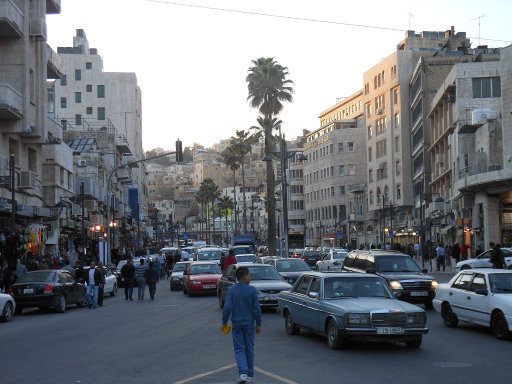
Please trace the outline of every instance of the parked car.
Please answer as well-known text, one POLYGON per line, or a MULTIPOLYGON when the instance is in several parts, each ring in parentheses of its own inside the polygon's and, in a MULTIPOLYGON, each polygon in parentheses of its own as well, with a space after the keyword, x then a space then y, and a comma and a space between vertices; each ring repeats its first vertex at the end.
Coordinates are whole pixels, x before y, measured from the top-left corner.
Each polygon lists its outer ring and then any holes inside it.
POLYGON ((304 251, 304 249, 294 249, 292 255, 293 258, 301 258, 302 254, 304 251))
POLYGON ((0 321, 4 322, 8 322, 11 321, 14 315, 16 308, 16 303, 14 297, 8 294, 0 293, 0 321))
POLYGON ((175 289, 183 289, 183 273, 186 269, 190 262, 186 261, 188 262, 177 262, 174 266, 171 273, 170 278, 170 289, 171 291, 175 289))
POLYGON ((316 263, 316 269, 323 272, 326 271, 342 271, 342 265, 344 260, 348 254, 348 252, 344 250, 338 249, 334 250, 330 250, 327 254, 323 256, 321 260, 316 263))
POLYGON ((271 265, 275 267, 278 271, 289 284, 293 285, 295 282, 303 273, 311 271, 311 268, 307 263, 300 259, 292 258, 277 258, 275 259, 270 259, 265 263, 271 265))
POLYGON ((219 306, 223 308, 228 291, 230 287, 236 284, 236 269, 241 266, 248 267, 252 280, 250 284, 257 288, 259 301, 262 307, 277 307, 277 296, 281 291, 290 289, 291 285, 285 281, 279 273, 273 266, 265 264, 235 264, 228 267, 220 279, 218 285, 217 294, 219 302, 219 306))
POLYGON ((16 312, 20 314, 25 307, 54 308, 56 312, 60 313, 65 312, 67 305, 74 304, 80 307, 87 305, 86 290, 85 285, 76 282, 72 274, 64 270, 40 270, 24 273, 9 290, 16 302, 16 312))
POLYGON ((234 251, 235 255, 248 254, 253 254, 253 250, 251 246, 249 245, 235 245, 237 246, 233 246, 232 249, 234 251))
POLYGON ((434 278, 426 274, 427 270, 421 269, 411 256, 399 252, 391 251, 372 250, 370 251, 359 250, 350 252, 343 262, 343 271, 348 272, 353 272, 375 274, 384 278, 388 282, 389 286, 396 294, 400 300, 406 301, 415 304, 424 304, 428 309, 432 309, 432 300, 434 299, 437 282, 434 278))
POLYGON ((200 294, 215 294, 217 291, 218 282, 222 274, 220 267, 216 262, 208 262, 191 262, 187 267, 183 273, 183 293, 189 296, 200 294))
MULTIPOLYGON (((457 272, 463 270, 475 268, 492 268, 493 266, 490 260, 493 250, 487 250, 479 255, 473 259, 468 259, 460 262, 455 265, 455 269, 457 272)), ((501 252, 505 259, 506 264, 508 269, 512 269, 512 248, 501 248, 501 252)))
MULTIPOLYGON (((104 266, 102 267, 105 274, 104 296, 108 294, 112 297, 117 295, 118 290, 117 279, 115 275, 107 268, 104 266)), ((87 266, 84 269, 88 275, 90 267, 88 266, 87 266)))
POLYGON ((255 255, 253 254, 240 254, 235 256, 238 264, 245 263, 262 263, 261 259, 255 255))
POLYGON ((310 267, 314 268, 316 267, 316 263, 321 259, 322 255, 321 251, 311 250, 305 250, 302 254, 301 259, 305 261, 310 267))
POLYGON ((285 317, 285 329, 288 335, 296 335, 303 329, 326 335, 328 346, 333 349, 344 348, 348 340, 403 342, 409 347, 418 348, 422 342, 422 335, 427 333, 425 311, 417 306, 397 300, 384 279, 375 275, 366 275, 355 273, 328 273, 310 272, 302 275, 291 291, 280 293, 278 297, 279 312, 285 317))
POLYGON ((222 251, 223 252, 221 248, 211 247, 206 247, 198 250, 197 253, 195 260, 200 261, 214 261, 218 264, 220 265, 221 255, 222 251))
POLYGON ((495 336, 500 339, 512 339, 512 271, 492 269, 467 269, 458 273, 448 283, 439 285, 433 302, 435 310, 440 312, 444 322, 447 327, 455 328, 460 321, 481 325, 486 327, 490 327, 495 336))

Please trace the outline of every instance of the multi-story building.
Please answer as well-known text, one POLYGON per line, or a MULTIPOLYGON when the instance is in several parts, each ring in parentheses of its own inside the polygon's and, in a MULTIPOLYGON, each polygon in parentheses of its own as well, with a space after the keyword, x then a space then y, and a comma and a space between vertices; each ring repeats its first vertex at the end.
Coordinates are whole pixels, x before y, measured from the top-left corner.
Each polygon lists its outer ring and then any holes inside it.
POLYGON ((46 14, 60 14, 60 0, 34 1, 11 0, 0 2, 0 196, 0 227, 13 229, 16 225, 21 232, 44 232, 46 242, 29 243, 34 254, 55 254, 59 253, 59 216, 60 208, 56 207, 62 199, 71 196, 73 183, 72 153, 62 142, 62 128, 47 115, 47 80, 60 78, 63 72, 60 59, 46 42, 46 14), (14 186, 9 180, 14 173, 14 186), (11 158, 14 159, 14 168, 10 167, 11 158))
POLYGON ((304 164, 304 203, 306 215, 305 227, 306 231, 306 243, 312 245, 332 246, 350 243, 354 247, 357 240, 353 238, 348 239, 350 215, 348 194, 350 185, 366 183, 366 133, 364 119, 363 92, 360 91, 339 102, 320 114, 320 127, 306 136, 306 142, 304 146, 304 155, 308 156, 304 164))
MULTIPOLYGON (((413 205, 412 169, 415 165, 411 160, 411 146, 410 137, 412 128, 409 116, 411 106, 410 95, 410 82, 413 71, 420 57, 430 56, 451 42, 452 31, 442 32, 424 32, 417 34, 413 31, 407 31, 405 40, 399 43, 395 52, 364 73, 364 108, 366 117, 368 170, 367 171, 369 216, 374 220, 373 225, 379 227, 370 241, 381 243, 392 241, 397 232, 408 227, 413 205)), ((416 122, 423 103, 418 101, 413 105, 412 120, 416 122)), ((420 162, 423 158, 417 157, 414 162, 420 162)), ((464 41, 465 36, 460 36, 460 40, 464 41)), ((420 127, 415 125, 416 130, 420 127)))

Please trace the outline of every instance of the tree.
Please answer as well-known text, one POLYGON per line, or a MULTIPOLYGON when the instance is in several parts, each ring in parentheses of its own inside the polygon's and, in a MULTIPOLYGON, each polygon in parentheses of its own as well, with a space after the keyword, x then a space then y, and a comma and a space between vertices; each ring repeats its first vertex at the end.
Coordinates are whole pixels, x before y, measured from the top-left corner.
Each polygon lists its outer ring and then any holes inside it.
POLYGON ((203 228, 204 216, 205 208, 204 210, 205 205, 209 202, 209 197, 207 196, 207 192, 205 188, 201 188, 200 186, 200 188, 196 195, 196 200, 199 205, 200 203, 201 209, 201 225, 200 223, 202 237, 204 237, 203 228))
POLYGON ((225 149, 221 154, 221 158, 224 163, 233 173, 233 196, 235 213, 234 218, 234 232, 236 233, 238 227, 237 208, 236 188, 237 184, 236 177, 236 172, 240 167, 236 154, 233 152, 233 148, 230 146, 225 149))
POLYGON ((229 196, 226 195, 219 198, 218 205, 220 211, 223 216, 224 216, 225 220, 226 240, 226 244, 228 244, 229 235, 228 228, 228 218, 229 214, 234 207, 234 203, 233 199, 229 196))
MULTIPOLYGON (((213 207, 216 199, 220 196, 219 188, 211 178, 206 178, 201 182, 199 190, 196 195, 196 200, 197 198, 197 194, 203 195, 205 199, 207 208, 207 228, 209 229, 208 221, 210 216, 209 212, 211 211, 209 204, 210 202, 213 207)), ((213 236, 215 236, 215 224, 214 227, 214 231, 213 236)), ((210 241, 213 240, 209 238, 210 241)))
MULTIPOLYGON (((272 58, 262 58, 252 61, 253 66, 249 68, 246 80, 248 88, 248 99, 252 108, 257 108, 262 115, 258 119, 264 135, 265 141, 265 154, 268 155, 272 154, 273 130, 281 124, 275 117, 283 110, 283 102, 293 102, 293 86, 292 88, 293 81, 288 78, 289 74, 287 68, 280 65, 272 58)), ((266 166, 267 196, 268 226, 268 246, 270 254, 275 254, 276 222, 275 213, 274 178, 272 162, 268 161, 266 166)))

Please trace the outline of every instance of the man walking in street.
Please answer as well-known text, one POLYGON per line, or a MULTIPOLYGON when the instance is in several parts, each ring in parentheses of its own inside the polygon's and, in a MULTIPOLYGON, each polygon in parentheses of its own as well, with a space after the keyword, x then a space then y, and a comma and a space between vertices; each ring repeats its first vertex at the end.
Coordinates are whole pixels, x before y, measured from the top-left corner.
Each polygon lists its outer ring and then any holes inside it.
POLYGON ((149 264, 148 268, 145 270, 144 275, 145 278, 148 286, 150 295, 150 299, 153 300, 156 292, 156 283, 158 282, 158 278, 159 278, 157 269, 154 267, 154 263, 150 261, 149 264))
POLYGON ((88 270, 87 278, 86 283, 87 281, 87 297, 89 305, 89 308, 93 308, 96 309, 98 304, 98 295, 99 285, 101 284, 102 278, 101 272, 96 268, 95 262, 91 262, 89 272, 88 270))
POLYGON ((445 271, 446 259, 446 251, 442 244, 439 244, 436 249, 437 257, 437 271, 441 271, 440 270, 441 265, 443 269, 443 273, 445 271))
POLYGON ((132 259, 128 259, 127 264, 124 265, 121 269, 121 276, 122 276, 124 280, 125 296, 125 300, 129 300, 132 301, 133 290, 135 273, 135 267, 134 267, 132 259))
POLYGON ((104 269, 103 264, 100 260, 98 263, 97 269, 100 271, 101 275, 101 282, 98 291, 98 304, 99 306, 103 306, 104 294, 104 288, 106 281, 106 276, 107 272, 105 268, 104 269))
POLYGON ((248 267, 239 267, 236 271, 236 275, 238 283, 230 288, 224 305, 222 318, 223 330, 227 327, 228 320, 231 318, 232 328, 232 334, 235 356, 239 372, 239 378, 238 383, 252 383, 254 374, 254 335, 261 333, 261 310, 256 289, 250 285, 251 279, 248 267))
POLYGON ((139 263, 140 264, 135 267, 135 278, 137 282, 138 288, 138 300, 144 300, 144 296, 146 283, 146 280, 144 275, 146 270, 145 259, 141 257, 139 263))

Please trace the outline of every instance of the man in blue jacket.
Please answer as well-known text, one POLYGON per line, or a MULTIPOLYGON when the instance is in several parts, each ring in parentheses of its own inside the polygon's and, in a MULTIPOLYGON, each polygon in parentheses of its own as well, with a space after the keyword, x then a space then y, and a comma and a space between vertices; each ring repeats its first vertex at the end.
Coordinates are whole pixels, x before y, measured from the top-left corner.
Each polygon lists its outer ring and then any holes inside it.
POLYGON ((256 289, 250 285, 251 279, 248 267, 239 267, 236 271, 236 275, 238 283, 229 289, 223 310, 223 316, 222 320, 223 328, 226 327, 229 319, 231 316, 232 328, 232 335, 235 355, 237 364, 239 371, 239 378, 238 383, 252 383, 254 374, 254 335, 261 333, 261 310, 256 289))

